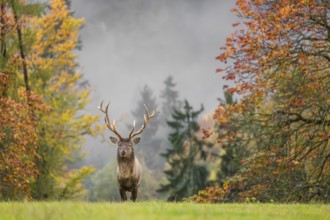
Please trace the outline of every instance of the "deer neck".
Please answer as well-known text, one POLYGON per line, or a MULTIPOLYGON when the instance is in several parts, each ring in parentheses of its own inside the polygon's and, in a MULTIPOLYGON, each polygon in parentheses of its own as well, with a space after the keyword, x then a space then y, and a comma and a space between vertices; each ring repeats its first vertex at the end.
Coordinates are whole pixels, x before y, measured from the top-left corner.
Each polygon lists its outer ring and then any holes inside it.
POLYGON ((124 157, 124 158, 119 156, 118 154, 117 157, 117 164, 120 171, 131 172, 133 172, 134 168, 135 158, 134 153, 132 153, 131 157, 124 157))

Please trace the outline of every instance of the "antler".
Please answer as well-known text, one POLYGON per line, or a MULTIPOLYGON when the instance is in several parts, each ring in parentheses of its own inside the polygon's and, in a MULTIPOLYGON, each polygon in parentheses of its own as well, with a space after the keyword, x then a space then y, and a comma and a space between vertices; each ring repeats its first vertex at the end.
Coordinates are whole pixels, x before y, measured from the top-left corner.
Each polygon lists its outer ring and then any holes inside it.
POLYGON ((114 119, 112 123, 111 122, 108 115, 108 108, 110 103, 110 101, 107 105, 104 111, 102 106, 103 104, 103 100, 98 108, 101 111, 105 114, 105 124, 107 125, 108 129, 112 131, 115 135, 116 134, 119 139, 122 139, 121 135, 118 132, 115 127, 116 122, 114 119))
POLYGON ((154 110, 152 113, 153 114, 150 114, 146 106, 147 105, 144 105, 146 114, 144 116, 144 122, 142 126, 137 132, 133 133, 135 129, 135 121, 134 119, 133 126, 133 127, 129 135, 129 139, 131 139, 136 136, 142 133, 147 124, 147 122, 155 116, 158 112, 156 108, 154 110))

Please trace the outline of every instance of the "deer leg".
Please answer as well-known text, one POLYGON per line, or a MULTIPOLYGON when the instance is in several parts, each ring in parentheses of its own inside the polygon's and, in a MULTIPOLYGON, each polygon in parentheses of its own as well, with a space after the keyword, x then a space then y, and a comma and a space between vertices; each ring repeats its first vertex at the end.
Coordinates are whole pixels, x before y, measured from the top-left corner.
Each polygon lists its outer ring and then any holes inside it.
POLYGON ((120 188, 119 191, 120 191, 121 201, 123 202, 127 200, 127 198, 126 193, 124 189, 120 188))
POLYGON ((130 199, 135 202, 137 197, 138 192, 138 188, 134 188, 132 191, 130 199))

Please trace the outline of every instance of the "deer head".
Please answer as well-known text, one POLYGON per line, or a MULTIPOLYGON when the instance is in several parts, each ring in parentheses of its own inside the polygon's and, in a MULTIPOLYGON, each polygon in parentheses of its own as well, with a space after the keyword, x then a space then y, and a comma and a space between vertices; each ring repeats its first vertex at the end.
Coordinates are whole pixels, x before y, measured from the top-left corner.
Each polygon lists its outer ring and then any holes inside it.
POLYGON ((140 137, 134 138, 135 137, 143 132, 149 120, 153 118, 158 112, 156 108, 151 114, 150 114, 146 106, 147 105, 144 105, 145 109, 144 121, 142 126, 139 130, 135 132, 135 120, 133 121, 133 125, 132 129, 129 134, 128 138, 123 138, 115 128, 116 122, 114 119, 111 123, 108 113, 108 110, 110 102, 109 102, 105 108, 104 110, 103 107, 103 100, 98 108, 98 109, 105 114, 105 123, 110 131, 111 131, 118 137, 110 137, 110 141, 118 146, 118 150, 117 151, 119 156, 123 158, 130 158, 135 155, 134 154, 133 145, 138 144, 140 140, 140 137))

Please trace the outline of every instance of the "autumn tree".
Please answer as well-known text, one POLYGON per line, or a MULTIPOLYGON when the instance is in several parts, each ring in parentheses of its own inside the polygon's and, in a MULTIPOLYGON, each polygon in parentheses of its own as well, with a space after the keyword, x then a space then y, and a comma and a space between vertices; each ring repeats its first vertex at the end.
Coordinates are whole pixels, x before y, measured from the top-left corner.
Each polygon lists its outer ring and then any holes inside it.
POLYGON ((84 142, 84 135, 94 133, 94 123, 97 118, 85 113, 84 109, 88 101, 88 96, 90 91, 78 70, 78 64, 74 52, 78 44, 78 32, 82 25, 83 21, 72 17, 72 13, 67 6, 67 1, 57 0, 49 1, 49 8, 40 3, 32 3, 22 0, 0 1, 0 47, 1 51, 0 68, 0 97, 1 101, 0 128, 0 151, 2 159, 0 163, 0 199, 57 199, 78 198, 84 195, 83 178, 92 173, 92 168, 86 167, 74 170, 69 168, 69 164, 82 158, 80 150, 84 142))
POLYGON ((18 94, 21 98, 15 99, 11 97, 0 97, 0 107, 1 111, 0 116, 0 194, 0 200, 13 200, 26 198, 30 199, 31 197, 30 183, 34 181, 39 174, 35 162, 37 155, 38 138, 36 130, 37 128, 37 123, 31 115, 31 108, 33 108, 35 115, 46 112, 48 108, 43 102, 41 98, 33 93, 29 93, 29 105, 26 99, 27 95, 25 90, 19 89, 18 94))
MULTIPOLYGON (((221 142, 221 148, 223 149, 224 153, 221 154, 220 159, 221 160, 220 167, 218 173, 218 178, 221 186, 229 178, 237 174, 242 167, 241 164, 241 160, 246 158, 249 152, 244 145, 242 147, 241 143, 233 141, 234 136, 244 135, 244 133, 238 133, 242 132, 239 127, 235 126, 235 124, 227 123, 223 120, 222 123, 218 123, 216 126, 216 131, 218 135, 218 142, 221 142)), ((221 101, 221 105, 228 106, 236 104, 236 101, 234 101, 233 95, 226 92, 224 92, 225 99, 221 101)))
POLYGON ((329 90, 330 86, 330 21, 329 17, 330 9, 328 0, 304 0, 290 1, 280 0, 272 1, 250 0, 238 0, 233 11, 241 18, 241 22, 234 24, 240 28, 228 38, 223 51, 217 58, 220 62, 224 63, 224 67, 216 71, 223 73, 223 78, 235 82, 234 86, 228 88, 228 93, 239 94, 241 98, 237 104, 227 106, 219 105, 215 117, 219 124, 228 123, 239 127, 247 135, 241 136, 233 136, 232 141, 240 142, 244 147, 253 144, 252 155, 244 161, 245 167, 240 173, 231 187, 239 188, 241 201, 248 197, 254 197, 261 201, 268 201, 272 199, 278 201, 298 201, 302 202, 315 201, 329 201, 330 183, 330 157, 329 134, 330 118, 329 114, 330 106, 329 90))
POLYGON ((29 69, 33 74, 31 77, 31 83, 44 98, 51 107, 51 111, 47 114, 43 115, 39 118, 40 122, 39 127, 40 145, 38 149, 39 158, 37 164, 39 171, 39 175, 33 187, 34 198, 39 199, 61 199, 74 198, 81 195, 84 190, 82 182, 84 177, 88 176, 93 170, 91 167, 83 167, 80 169, 70 169, 69 164, 81 159, 80 151, 84 142, 84 135, 93 134, 93 124, 97 118, 85 113, 84 109, 89 100, 90 89, 86 85, 85 81, 79 72, 76 55, 73 51, 77 48, 78 40, 78 33, 83 23, 82 19, 72 17, 72 13, 64 0, 51 0, 46 14, 32 21, 32 27, 35 31, 34 36, 34 43, 31 47, 32 52, 29 57, 29 69))
POLYGON ((26 55, 24 34, 30 30, 27 24, 29 17, 36 15, 40 12, 40 4, 28 4, 23 1, 0 1, 0 48, 1 52, 0 59, 0 158, 0 200, 17 200, 26 198, 31 200, 31 194, 30 185, 36 178, 39 174, 35 161, 38 156, 37 152, 38 144, 37 128, 38 124, 36 118, 40 115, 46 113, 49 108, 44 102, 42 96, 37 95, 31 88, 29 82, 29 74, 26 64, 26 55))

